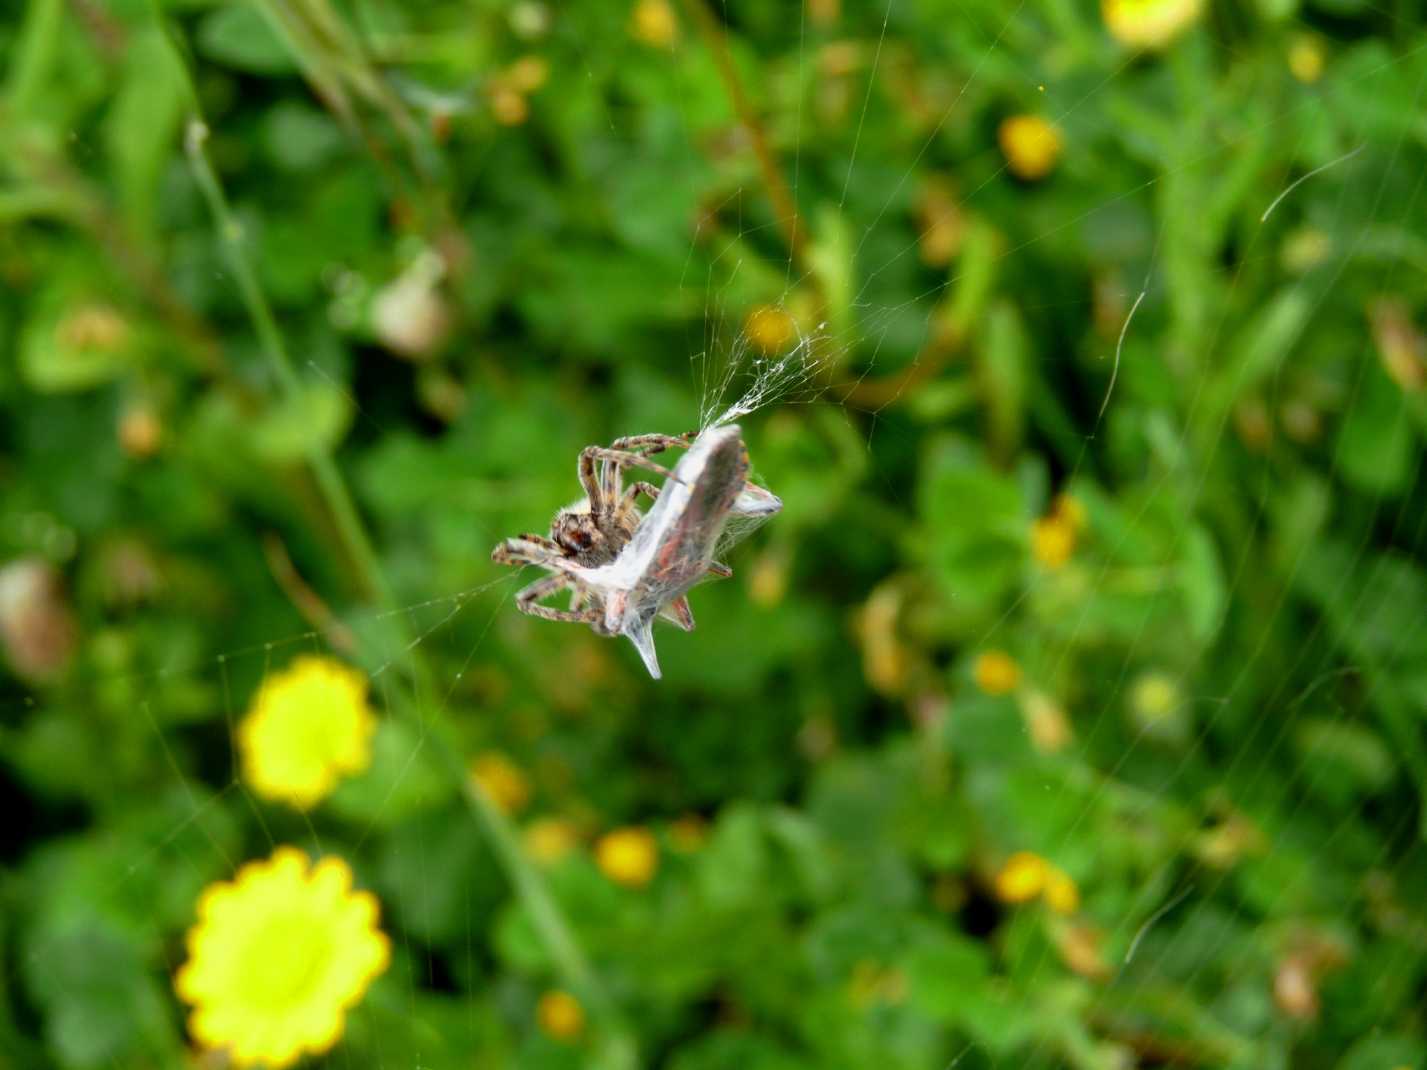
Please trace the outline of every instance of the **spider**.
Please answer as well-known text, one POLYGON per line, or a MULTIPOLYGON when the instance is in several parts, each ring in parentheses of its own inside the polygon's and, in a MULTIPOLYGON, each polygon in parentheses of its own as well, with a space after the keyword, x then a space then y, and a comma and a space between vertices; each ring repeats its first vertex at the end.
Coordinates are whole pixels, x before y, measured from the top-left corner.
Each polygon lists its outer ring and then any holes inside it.
POLYGON ((505 540, 492 551, 492 560, 504 564, 534 564, 551 572, 515 595, 518 610, 546 620, 586 623, 601 636, 627 635, 635 644, 653 677, 660 675, 653 645, 652 626, 655 616, 665 617, 687 632, 695 627, 686 591, 705 574, 727 578, 733 571, 711 557, 718 538, 729 516, 766 517, 782 509, 781 499, 747 480, 749 460, 737 425, 719 425, 698 435, 645 434, 617 439, 610 447, 589 446, 580 453, 577 473, 586 497, 556 513, 548 537, 529 533, 505 540), (662 488, 641 480, 624 487, 621 475, 631 466, 666 476, 662 488), (687 451, 672 471, 649 458, 671 447, 687 451), (568 589, 572 592, 568 610, 542 604, 544 598, 568 589), (646 516, 638 507, 641 496, 655 503, 646 516))

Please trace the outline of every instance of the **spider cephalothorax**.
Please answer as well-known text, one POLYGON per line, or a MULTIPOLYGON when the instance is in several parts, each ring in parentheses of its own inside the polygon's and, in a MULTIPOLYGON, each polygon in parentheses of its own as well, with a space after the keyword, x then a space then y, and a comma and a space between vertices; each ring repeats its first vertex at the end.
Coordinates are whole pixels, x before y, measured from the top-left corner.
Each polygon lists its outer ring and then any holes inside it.
POLYGON ((559 547, 564 555, 586 567, 596 567, 613 561, 632 534, 640 518, 640 513, 632 504, 616 510, 608 516, 601 516, 592 511, 587 500, 558 511, 552 522, 550 537, 559 547))
POLYGON ((768 516, 782 508, 779 498, 747 481, 748 459, 736 425, 723 425, 698 436, 639 435, 620 439, 607 448, 591 446, 580 452, 578 475, 587 497, 555 514, 548 537, 528 533, 502 542, 491 555, 498 563, 539 565, 552 573, 521 590, 515 598, 520 611, 549 620, 583 622, 602 635, 626 634, 635 642, 653 675, 658 676, 650 627, 656 614, 689 631, 695 626, 685 593, 702 575, 729 576, 732 570, 712 559, 713 547, 729 515, 768 516), (640 467, 666 476, 663 488, 641 481, 623 486, 622 474, 625 467, 640 467), (688 450, 673 472, 649 459, 649 455, 673 447, 688 450), (540 604, 542 599, 567 589, 572 592, 568 610, 540 604), (641 496, 657 503, 647 521, 638 507, 641 496))

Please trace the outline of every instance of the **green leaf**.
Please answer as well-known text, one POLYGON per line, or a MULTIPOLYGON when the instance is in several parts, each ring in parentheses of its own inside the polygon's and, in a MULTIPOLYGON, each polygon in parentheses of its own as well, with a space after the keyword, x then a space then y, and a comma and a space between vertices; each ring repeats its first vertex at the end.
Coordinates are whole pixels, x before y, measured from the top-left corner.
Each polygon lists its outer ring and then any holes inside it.
POLYGON ((1312 781, 1314 787, 1344 781, 1349 796, 1381 790, 1393 780, 1396 768, 1392 753, 1377 735, 1365 727, 1337 718, 1313 718, 1298 726, 1294 736, 1304 764, 1314 770, 1312 781))
POLYGON ((303 459, 314 453, 331 451, 347 433, 353 414, 350 397, 340 386, 328 383, 306 383, 295 396, 285 394, 270 405, 253 424, 249 433, 252 447, 261 458, 274 463, 289 463, 303 459))
POLYGON ((134 325, 120 310, 104 301, 85 298, 81 292, 65 287, 44 295, 20 333, 18 361, 22 379, 32 389, 41 393, 61 393, 91 389, 121 375, 136 363, 139 348, 134 325))
POLYGON ((1404 491, 1414 474, 1414 441, 1402 393, 1375 360, 1364 371, 1362 384, 1344 418, 1339 434, 1337 458, 1340 469, 1346 479, 1362 490, 1384 496, 1394 496, 1404 491))
POLYGON ((769 876, 768 846, 762 824, 756 811, 747 806, 734 806, 721 813, 708 843, 699 854, 697 864, 697 881, 704 899, 713 907, 727 907, 766 895, 769 876))
POLYGON ((1191 635, 1200 643, 1208 643, 1217 631, 1228 597, 1228 592, 1213 539, 1202 526, 1195 525, 1189 529, 1179 570, 1179 581, 1187 612, 1187 622, 1191 635))
POLYGON ((363 774, 342 782, 324 806, 333 813, 368 828, 394 826, 449 799, 454 791, 449 778, 410 723, 387 715, 381 719, 373 740, 372 764, 363 774))
POLYGON ((204 16, 197 29, 197 49, 201 55, 238 70, 259 75, 275 75, 295 73, 297 67, 286 45, 254 3, 245 1, 218 8, 204 16))
POLYGON ((134 943, 102 924, 90 923, 51 933, 33 943, 24 959, 29 987, 45 1010, 44 1027, 49 1044, 65 1066, 84 1070, 121 1064, 139 1065, 155 1058, 176 1063, 180 1058, 179 1045, 168 1026, 169 1004, 134 943))
POLYGON ((1006 596, 1020 577, 1024 560, 1024 540, 1028 514, 1020 486, 1014 477, 994 471, 977 449, 962 439, 947 438, 933 446, 925 464, 920 490, 921 535, 917 545, 949 599, 951 610, 973 627, 1006 596))
POLYGON ((104 124, 106 144, 112 162, 119 200, 131 228, 137 234, 149 236, 153 230, 160 178, 174 151, 176 133, 188 97, 187 75, 164 34, 158 28, 148 28, 133 36, 126 51, 121 85, 104 124))
POLYGON ((973 940, 954 933, 947 932, 914 948, 903 960, 909 983, 909 994, 914 1006, 934 1019, 951 1024, 963 1021, 968 1004, 983 986, 989 972, 989 963, 985 949, 973 940))

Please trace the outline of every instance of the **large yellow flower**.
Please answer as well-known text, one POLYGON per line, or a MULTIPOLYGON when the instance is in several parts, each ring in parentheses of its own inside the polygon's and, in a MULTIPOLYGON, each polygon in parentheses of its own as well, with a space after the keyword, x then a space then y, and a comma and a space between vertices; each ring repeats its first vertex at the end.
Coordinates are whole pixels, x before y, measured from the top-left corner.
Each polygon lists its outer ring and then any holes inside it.
POLYGON ((334 790, 341 777, 363 771, 370 763, 375 719, 367 702, 367 681, 361 672, 330 658, 304 655, 266 680, 255 697, 250 712, 237 729, 244 777, 258 794, 308 810, 334 790))
POLYGON ((1137 48, 1155 49, 1164 47, 1200 16, 1204 0, 1102 0, 1102 11, 1105 23, 1111 34, 1122 43, 1137 48))
POLYGON ((268 860, 244 865, 233 880, 211 884, 197 902, 198 921, 187 933, 188 958, 174 979, 179 996, 194 1007, 188 1021, 192 1037, 205 1049, 225 1049, 234 1066, 288 1066, 304 1054, 329 1050, 343 1033, 346 1010, 359 1001, 372 980, 388 967, 389 940, 377 927, 378 903, 370 893, 351 890, 352 874, 346 862, 332 856, 312 865, 306 855, 292 847, 281 847, 268 860))

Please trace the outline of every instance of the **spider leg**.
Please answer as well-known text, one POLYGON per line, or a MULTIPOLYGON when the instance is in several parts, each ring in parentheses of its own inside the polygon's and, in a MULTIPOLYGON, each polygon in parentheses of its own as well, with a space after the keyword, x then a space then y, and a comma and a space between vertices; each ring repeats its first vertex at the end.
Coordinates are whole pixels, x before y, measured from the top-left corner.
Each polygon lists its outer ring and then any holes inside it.
POLYGON ((611 449, 638 452, 646 455, 660 452, 669 448, 687 449, 697 435, 694 431, 683 435, 673 436, 655 433, 620 437, 611 444, 611 449))
POLYGON ((621 510, 629 509, 635 505, 639 495, 643 494, 651 501, 657 500, 660 488, 650 483, 642 481, 637 481, 625 489, 620 505, 621 510))
POLYGON ((578 478, 587 498, 591 515, 602 516, 606 507, 602 491, 601 480, 596 473, 596 460, 603 461, 599 447, 590 446, 581 451, 578 462, 578 478))
POLYGON ((606 521, 624 505, 622 483, 623 461, 611 458, 603 458, 601 468, 601 492, 600 503, 602 507, 601 515, 606 521))
POLYGON ((673 474, 669 469, 650 460, 641 453, 618 449, 592 446, 585 449, 584 453, 590 453, 604 462, 617 462, 622 466, 638 467, 669 478, 673 474))
POLYGON ((550 540, 537 536, 521 536, 504 540, 493 549, 491 556, 492 561, 502 564, 525 565, 534 565, 565 574, 576 575, 585 571, 580 565, 566 557, 559 547, 550 540))
POLYGON ((539 579, 516 594, 516 606, 522 612, 541 619, 565 622, 593 623, 603 615, 598 610, 563 610, 539 604, 539 600, 570 586, 573 578, 565 574, 556 574, 539 579))

